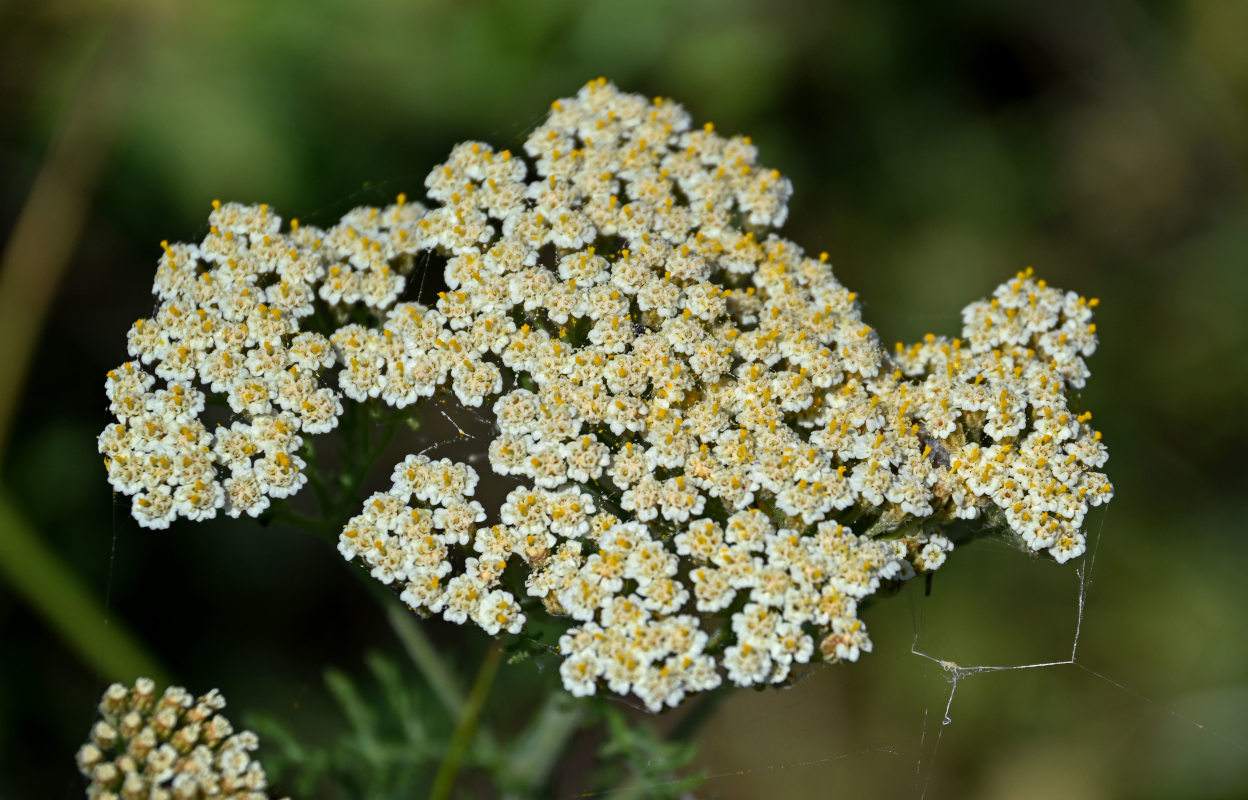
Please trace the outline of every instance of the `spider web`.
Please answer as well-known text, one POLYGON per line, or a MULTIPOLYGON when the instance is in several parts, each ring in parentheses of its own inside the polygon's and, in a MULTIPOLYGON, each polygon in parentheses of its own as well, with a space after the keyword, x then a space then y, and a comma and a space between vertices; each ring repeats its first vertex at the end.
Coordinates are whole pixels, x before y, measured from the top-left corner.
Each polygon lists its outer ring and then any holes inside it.
POLYGON ((952 725, 957 691, 961 683, 968 678, 989 673, 1015 672, 1073 667, 1146 705, 1155 707, 1168 717, 1202 735, 1207 735, 1242 753, 1248 753, 1248 745, 1200 721, 1182 713, 1085 663, 1081 658, 1080 647, 1088 605, 1089 592, 1099 550, 1104 538, 1104 526, 1107 509, 1101 508, 1100 521, 1088 551, 1081 559, 1076 571, 1077 578, 1076 613, 1068 658, 1009 664, 963 664, 920 649, 922 621, 916 615, 911 654, 939 667, 948 685, 948 692, 938 719, 933 722, 930 706, 925 708, 914 775, 915 797, 926 798, 930 792, 939 792, 940 786, 933 782, 933 776, 940 754, 940 745, 946 730, 952 725))
MULTIPOLYGON (((924 700, 916 738, 874 738, 874 731, 858 735, 851 730, 835 741, 862 740, 862 747, 811 757, 811 750, 828 742, 829 717, 843 710, 821 708, 815 695, 820 684, 869 683, 883 678, 851 676, 852 666, 812 666, 789 691, 743 692, 729 701, 719 721, 712 719, 698 740, 708 752, 698 762, 708 777, 696 796, 731 798, 790 794, 853 788, 878 791, 880 795, 926 798, 960 795, 938 767, 951 755, 940 747, 957 730, 959 689, 973 677, 998 673, 1079 671, 1126 697, 1157 724, 1172 721, 1189 737, 1209 737, 1195 746, 1215 748, 1235 758, 1248 751, 1248 744, 1192 715, 1175 710, 1169 700, 1157 698, 1089 664, 1081 649, 1088 610, 1096 605, 1089 601, 1105 531, 1106 508, 1102 508, 1086 553, 1076 566, 1072 633, 1054 658, 1006 663, 964 663, 959 653, 969 648, 953 643, 926 644, 932 633, 920 580, 907 587, 910 601, 910 648, 904 656, 890 650, 884 635, 856 667, 873 674, 872 665, 883 662, 890 676, 906 672, 896 663, 903 658, 922 662, 916 681, 926 684, 939 677, 943 687, 936 697, 924 700), (768 737, 780 735, 795 754, 790 760, 766 759, 768 737), (909 763, 909 793, 896 782, 909 763), (724 769, 725 763, 744 763, 739 769, 724 769), (741 723, 752 725, 752 730, 742 730, 741 723), (800 776, 780 773, 810 773, 800 776)), ((867 720, 891 713, 890 709, 865 707, 854 717, 867 720)), ((974 626, 975 619, 957 619, 953 626, 974 626)), ((990 547, 990 542, 976 542, 967 548, 990 547)), ((899 697, 915 687, 898 686, 899 697)), ((877 686, 867 699, 879 698, 877 686)), ((901 598, 893 598, 882 605, 897 603, 901 598)))
POLYGON ((925 798, 931 785, 933 772, 939 753, 940 744, 946 728, 952 724, 952 712, 958 686, 963 679, 985 673, 1043 669, 1067 666, 1077 666, 1104 680, 1108 680, 1077 661, 1092 572, 1103 536, 1105 514, 1102 510, 1100 524, 1091 547, 1081 559, 1076 571, 1078 586, 1076 605, 1077 610, 1069 659, 1005 665, 974 664, 962 665, 952 660, 938 657, 919 649, 919 642, 922 637, 920 617, 915 616, 914 635, 910 650, 911 654, 937 665, 946 673, 949 690, 942 714, 929 747, 930 707, 925 708, 915 771, 915 784, 919 798, 925 798))

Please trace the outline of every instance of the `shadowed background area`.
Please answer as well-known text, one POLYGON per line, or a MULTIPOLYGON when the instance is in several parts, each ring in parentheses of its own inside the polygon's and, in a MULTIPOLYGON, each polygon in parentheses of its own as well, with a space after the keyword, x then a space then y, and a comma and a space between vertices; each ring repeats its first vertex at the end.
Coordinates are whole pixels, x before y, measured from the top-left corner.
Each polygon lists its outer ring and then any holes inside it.
MULTIPOLYGON (((672 97, 726 134, 745 132, 796 187, 785 234, 812 252, 828 251, 838 278, 866 301, 865 316, 888 342, 960 330, 959 309, 1029 264, 1052 284, 1098 298, 1099 348, 1081 401, 1108 442, 1115 501, 1089 518, 1095 547, 1075 665, 963 675, 949 704, 952 674, 910 648, 962 665, 1020 665, 1070 659, 1081 599, 1078 573, 987 542, 956 552, 926 597, 918 584, 866 611, 876 650, 856 664, 812 669, 789 691, 737 692, 698 736, 704 797, 827 796, 1030 797, 1241 797, 1248 793, 1248 628, 1244 533, 1248 318, 1248 48, 1248 4, 1233 2, 1014 3, 961 0, 939 4, 779 2, 334 2, 88 3, 0 3, 0 447, 4 504, 0 518, 0 795, 79 798, 83 785, 72 764, 103 686, 133 669, 158 669, 197 692, 219 685, 241 723, 246 709, 285 720, 310 738, 331 736, 335 721, 321 676, 328 665, 359 674, 368 651, 400 652, 384 613, 331 547, 296 531, 227 520, 140 531, 107 485, 94 439, 107 420, 104 373, 125 359, 125 330, 153 307, 150 289, 161 240, 197 241, 213 198, 270 203, 285 216, 327 225, 353 206, 423 193, 423 176, 461 139, 517 149, 551 102, 601 74, 625 90, 672 97)), ((485 637, 430 621, 429 635, 472 663, 485 637)), ((503 668, 507 693, 544 692, 545 679, 528 664, 503 668)))

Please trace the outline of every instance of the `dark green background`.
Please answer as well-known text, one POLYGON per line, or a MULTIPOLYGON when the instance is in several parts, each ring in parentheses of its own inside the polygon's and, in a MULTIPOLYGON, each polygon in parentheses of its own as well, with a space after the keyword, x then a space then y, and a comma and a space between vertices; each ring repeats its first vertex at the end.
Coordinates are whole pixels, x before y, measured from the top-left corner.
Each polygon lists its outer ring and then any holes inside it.
MULTIPOLYGON (((110 494, 93 440, 107 420, 103 373, 123 360, 127 325, 151 311, 150 284, 161 241, 200 237, 212 198, 271 203, 283 214, 327 225, 355 204, 421 193, 423 176, 458 140, 473 138, 516 149, 552 100, 603 74, 626 90, 671 96, 725 133, 746 132, 796 187, 785 235, 830 259, 886 341, 959 331, 959 309, 1029 263, 1053 284, 1099 298, 1100 345, 1082 401, 1108 442, 1116 500, 1089 520, 1097 550, 1075 666, 971 675, 960 680, 946 727, 947 674, 908 651, 917 630, 921 649, 959 664, 1021 664, 1069 658, 1080 590, 1076 564, 1058 567, 988 543, 955 553, 927 598, 916 585, 867 613, 877 648, 855 665, 815 669, 791 691, 736 694, 702 733, 700 764, 717 776, 697 792, 701 797, 919 796, 930 769, 927 797, 1248 797, 1248 671, 1245 509, 1248 204, 1248 4, 1231 0, 1200 2, 904 3, 740 2, 300 2, 0 2, 0 231, 10 231, 68 110, 98 91, 102 171, 88 186, 89 213, 39 340, 21 396, 2 479, 41 538, 184 684, 197 691, 219 685, 240 719, 245 708, 289 719, 311 734, 332 727, 320 674, 330 664, 357 674, 367 649, 396 650, 392 635, 364 589, 330 548, 292 531, 228 522, 140 531, 110 494)), ((76 658, 8 587, 0 585, 0 797, 81 797, 72 759, 106 679, 76 658)), ((434 622, 430 633, 449 646, 471 635, 434 622)), ((515 666, 510 690, 522 693, 530 666, 515 666)))

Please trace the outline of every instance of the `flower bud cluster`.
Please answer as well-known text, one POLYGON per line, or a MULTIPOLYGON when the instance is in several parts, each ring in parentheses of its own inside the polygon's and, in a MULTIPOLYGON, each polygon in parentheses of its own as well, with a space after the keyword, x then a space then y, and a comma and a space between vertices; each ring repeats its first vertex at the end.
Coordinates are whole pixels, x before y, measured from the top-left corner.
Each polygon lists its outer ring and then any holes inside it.
MULTIPOLYGON (((1112 497, 1100 435, 1070 406, 1069 391, 1083 387, 1096 341, 1092 301, 1048 287, 1028 270, 964 311, 961 339, 936 337, 888 352, 826 262, 773 232, 787 216, 789 180, 759 164, 752 141, 693 126, 680 105, 622 93, 602 79, 557 103, 524 144, 531 162, 481 143, 460 144, 425 180, 430 202, 355 209, 328 231, 279 233, 264 208, 222 207, 247 224, 248 241, 280 241, 338 327, 315 340, 321 360, 299 364, 298 375, 337 382, 312 391, 400 411, 435 395, 492 411, 497 431, 488 448, 489 468, 515 486, 497 509, 473 501, 478 474, 469 466, 412 455, 394 469, 392 489, 371 496, 342 532, 339 550, 397 588, 411 607, 496 633, 522 631, 536 602, 575 623, 559 643, 564 683, 575 694, 634 693, 653 710, 728 680, 741 686, 784 681, 796 662, 854 659, 872 647, 856 608, 883 583, 938 569, 954 549, 942 526, 986 515, 1030 547, 1063 561, 1083 553, 1086 510, 1112 497), (405 278, 419 255, 444 257, 446 287, 432 307, 404 298, 405 278)), ((199 481, 210 488, 212 469, 256 470, 275 447, 251 431, 270 416, 292 437, 324 431, 269 384, 230 403, 240 430, 195 428, 210 374, 170 373, 155 350, 134 350, 135 362, 116 370, 109 391, 119 423, 100 437, 115 486, 147 500, 163 491, 176 499, 188 479, 150 467, 172 430, 188 429, 203 454, 199 481), (155 408, 180 408, 179 422, 147 430, 155 408), (169 387, 152 391, 149 360, 169 387)), ((310 304, 280 311, 290 328, 245 364, 292 361, 310 304)), ((250 487, 257 504, 286 490, 267 478, 250 487)), ((217 507, 239 510, 236 485, 223 483, 217 507)), ((291 440, 278 450, 299 471, 291 440)))
POLYGON ((182 687, 170 687, 158 696, 152 680, 140 677, 133 687, 113 683, 105 692, 99 706, 101 718, 92 728, 89 739, 77 752, 78 769, 90 780, 86 795, 94 800, 196 800, 200 798, 234 798, 238 800, 268 800, 266 772, 251 755, 258 748, 258 738, 249 731, 236 732, 230 722, 219 713, 225 706, 224 698, 215 690, 195 699, 182 687))

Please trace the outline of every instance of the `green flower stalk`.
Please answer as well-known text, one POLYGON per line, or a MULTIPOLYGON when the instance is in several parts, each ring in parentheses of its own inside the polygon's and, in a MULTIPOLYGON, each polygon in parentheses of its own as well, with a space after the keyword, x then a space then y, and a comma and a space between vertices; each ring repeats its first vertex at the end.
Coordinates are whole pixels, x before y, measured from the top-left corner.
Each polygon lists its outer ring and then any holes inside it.
POLYGON ((344 507, 309 465, 311 438, 342 427, 365 437, 376 420, 417 420, 432 401, 491 412, 487 470, 414 452, 394 467, 389 488, 362 498, 355 478, 342 481, 355 516, 331 519, 343 557, 361 563, 416 611, 499 634, 524 634, 534 613, 570 620, 558 645, 563 683, 572 694, 633 694, 654 712, 728 681, 740 686, 785 682, 796 663, 856 659, 871 647, 858 604, 888 585, 939 569, 953 549, 947 525, 979 518, 1061 563, 1085 552, 1085 513, 1112 497, 1100 435, 1069 405, 1097 343, 1092 300, 1048 286, 1028 269, 964 310, 960 338, 934 336, 887 351, 827 262, 778 235, 792 190, 789 180, 761 164, 750 139, 695 127, 679 104, 627 94, 599 79, 553 107, 517 155, 472 142, 459 145, 425 180, 428 200, 354 209, 328 230, 282 223, 269 207, 214 203, 208 236, 198 244, 167 245, 156 274, 157 312, 129 332, 130 361, 108 374, 111 423, 99 437, 113 487, 132 497, 140 525, 162 529, 178 517, 257 516, 311 482, 335 514, 344 507), (446 287, 431 308, 421 303, 413 271, 440 263, 446 287), (229 408, 231 421, 209 430, 202 413, 209 397, 229 408), (473 498, 482 479, 507 491, 495 508, 473 498))

